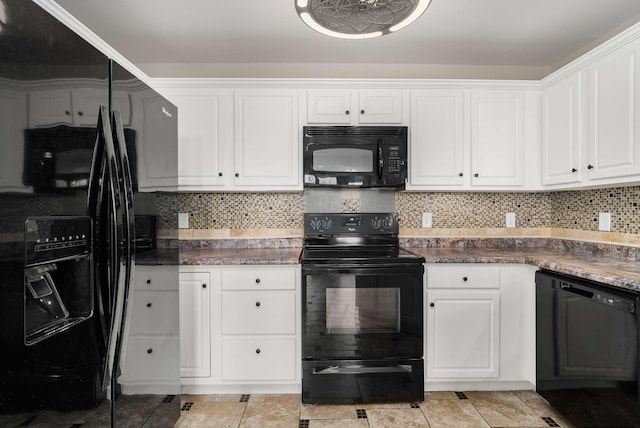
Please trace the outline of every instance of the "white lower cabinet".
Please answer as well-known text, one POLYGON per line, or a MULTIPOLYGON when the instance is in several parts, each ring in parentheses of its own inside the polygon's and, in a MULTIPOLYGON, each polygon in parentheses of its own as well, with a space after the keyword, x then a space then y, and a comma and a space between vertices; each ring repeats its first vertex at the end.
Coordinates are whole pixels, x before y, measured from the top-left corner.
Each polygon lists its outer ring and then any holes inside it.
MULTIPOLYGON (((210 285, 209 306, 208 313, 191 319, 193 324, 200 324, 199 334, 204 334, 205 328, 210 328, 207 338, 199 340, 207 346, 202 348, 203 358, 211 362, 211 372, 188 377, 188 360, 182 360, 182 388, 184 393, 239 393, 300 392, 300 267, 287 265, 275 266, 252 265, 248 266, 181 266, 181 286, 190 286, 182 279, 206 270, 210 285)), ((180 313, 191 313, 197 304, 195 299, 182 298, 189 295, 181 290, 180 313)), ((182 347, 199 348, 197 336, 188 333, 181 335, 182 347)), ((185 330, 181 325, 181 333, 185 330)))
POLYGON ((125 330, 127 339, 123 347, 122 375, 117 380, 122 386, 123 393, 175 394, 179 392, 180 379, 179 366, 180 350, 178 305, 178 273, 176 267, 154 266, 136 266, 133 281, 133 286, 125 330))
POLYGON ((535 267, 524 265, 439 264, 425 266, 426 298, 425 382, 428 390, 450 389, 458 387, 484 389, 508 389, 531 388, 535 381, 535 298, 534 277, 535 267))
POLYGON ((207 377, 211 375, 210 338, 210 302, 211 278, 209 272, 180 272, 180 352, 181 360, 180 367, 181 377, 207 377))

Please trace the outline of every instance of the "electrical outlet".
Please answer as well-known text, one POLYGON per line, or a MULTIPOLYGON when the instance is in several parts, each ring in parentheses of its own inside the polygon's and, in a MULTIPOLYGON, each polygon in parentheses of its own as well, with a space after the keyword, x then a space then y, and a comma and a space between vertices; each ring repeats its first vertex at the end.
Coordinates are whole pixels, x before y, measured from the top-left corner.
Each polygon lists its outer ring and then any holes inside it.
POLYGON ((189 227, 189 213, 179 213, 178 216, 178 227, 182 229, 188 229, 189 227))
POLYGON ((602 231, 611 231, 611 214, 609 213, 599 213, 599 230, 602 231))
POLYGON ((505 219, 507 228, 511 228, 516 227, 516 214, 514 213, 506 213, 505 219))
POLYGON ((425 228, 431 228, 432 226, 432 213, 428 212, 423 212, 422 215, 422 227, 425 228))

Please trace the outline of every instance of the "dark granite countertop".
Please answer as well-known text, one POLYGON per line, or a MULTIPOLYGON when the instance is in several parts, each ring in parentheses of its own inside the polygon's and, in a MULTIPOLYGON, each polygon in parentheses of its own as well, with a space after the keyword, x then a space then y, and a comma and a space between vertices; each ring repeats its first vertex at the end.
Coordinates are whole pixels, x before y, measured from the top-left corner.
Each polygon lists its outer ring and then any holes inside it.
MULTIPOLYGON (((640 248, 611 245, 605 245, 573 241, 544 239, 514 240, 497 239, 473 240, 448 239, 444 240, 407 240, 401 243, 403 247, 425 258, 426 263, 509 263, 526 264, 635 291, 640 292, 640 248)), ((179 249, 179 265, 275 265, 298 264, 301 251, 301 247, 269 248, 225 247, 221 248, 179 249)), ((160 262, 153 262, 150 257, 147 263, 143 262, 138 264, 164 264, 160 262)))
POLYGON ((411 248, 409 250, 425 258, 426 263, 512 263, 527 264, 554 271, 607 284, 640 292, 640 261, 620 258, 615 256, 590 254, 575 252, 552 248, 411 248))
POLYGON ((220 248, 198 249, 181 249, 179 257, 180 265, 269 265, 275 265, 298 264, 301 248, 220 248))

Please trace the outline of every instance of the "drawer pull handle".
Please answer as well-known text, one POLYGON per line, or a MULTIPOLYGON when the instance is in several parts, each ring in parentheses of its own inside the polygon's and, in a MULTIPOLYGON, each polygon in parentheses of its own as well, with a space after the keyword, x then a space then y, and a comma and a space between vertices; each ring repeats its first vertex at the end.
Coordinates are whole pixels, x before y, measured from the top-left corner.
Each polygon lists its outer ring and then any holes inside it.
POLYGON ((203 289, 206 289, 207 288, 207 284, 205 283, 203 283, 202 286, 203 289))
POLYGON ((146 305, 147 308, 151 308, 152 307, 152 303, 150 302, 149 301, 146 305))
POLYGON ((256 278, 255 282, 257 283, 255 284, 260 284, 261 281, 260 278, 256 278))
POLYGON ((148 350, 147 348, 147 352, 148 354, 152 354, 153 353, 153 349, 152 348, 149 348, 148 350))
POLYGON ((146 282, 146 284, 151 284, 151 279, 147 279, 146 282))
POLYGON ((257 353, 255 354, 260 354, 261 352, 260 348, 257 348, 255 352, 257 353))
POLYGON ((431 307, 434 307, 435 305, 436 304, 432 302, 428 305, 431 307))
POLYGON ((462 278, 464 282, 467 282, 468 280, 468 276, 467 278, 466 276, 462 278))
POLYGON ((260 307, 261 305, 261 304, 259 301, 255 303, 256 308, 257 307, 260 307))

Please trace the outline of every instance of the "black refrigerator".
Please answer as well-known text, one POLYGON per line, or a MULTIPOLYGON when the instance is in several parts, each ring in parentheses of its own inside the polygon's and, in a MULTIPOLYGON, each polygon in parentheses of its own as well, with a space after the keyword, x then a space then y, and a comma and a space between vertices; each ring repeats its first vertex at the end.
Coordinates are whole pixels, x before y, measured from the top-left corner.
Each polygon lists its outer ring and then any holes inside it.
MULTIPOLYGON (((170 233, 177 228, 177 108, 34 3, 26 0, 0 0, 0 350, 0 426, 36 425, 151 427, 172 427, 180 415, 179 366, 167 371, 177 375, 156 388, 128 388, 122 381, 125 364, 137 357, 126 350, 136 265, 158 265, 177 271, 177 240, 170 233)), ((179 365, 179 354, 166 359, 179 365)), ((174 328, 167 335, 178 341, 174 328)), ((167 347, 179 353, 179 346, 167 347)))

